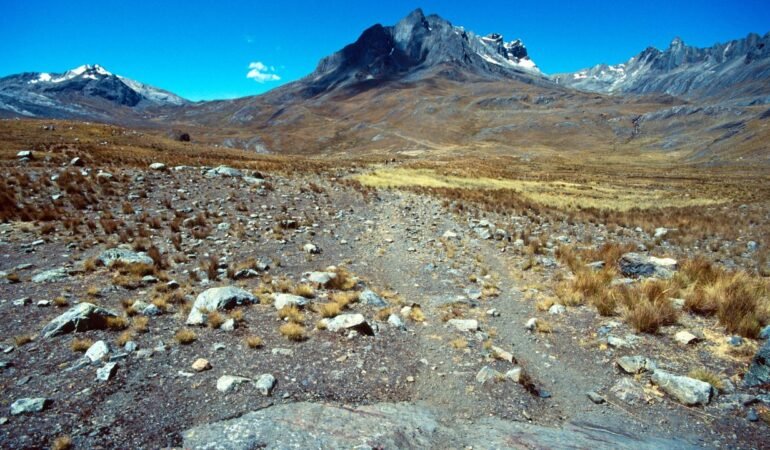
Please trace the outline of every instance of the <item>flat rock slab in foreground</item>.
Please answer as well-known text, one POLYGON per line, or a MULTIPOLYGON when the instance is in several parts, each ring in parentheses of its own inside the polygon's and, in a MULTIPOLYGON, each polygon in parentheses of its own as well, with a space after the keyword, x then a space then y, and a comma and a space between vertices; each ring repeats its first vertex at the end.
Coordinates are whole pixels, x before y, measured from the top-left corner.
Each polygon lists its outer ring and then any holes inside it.
POLYGON ((616 430, 604 430, 597 426, 585 426, 567 425, 562 429, 544 427, 492 418, 482 419, 472 424, 442 423, 434 411, 420 405, 405 403, 386 403, 350 408, 303 402, 273 406, 225 421, 195 427, 183 433, 184 448, 218 450, 242 450, 258 448, 272 449, 295 448, 309 449, 324 448, 397 448, 402 449, 425 448, 565 448, 618 449, 687 449, 696 447, 685 442, 654 438, 641 440, 616 430))

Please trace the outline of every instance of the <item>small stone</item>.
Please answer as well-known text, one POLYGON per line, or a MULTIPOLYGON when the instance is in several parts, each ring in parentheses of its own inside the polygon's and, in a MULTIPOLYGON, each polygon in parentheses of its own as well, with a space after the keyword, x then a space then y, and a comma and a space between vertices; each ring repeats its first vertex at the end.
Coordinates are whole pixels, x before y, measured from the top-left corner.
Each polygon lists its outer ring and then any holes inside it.
POLYGON ((91 362, 95 362, 101 360, 106 357, 109 352, 109 348, 106 342, 101 339, 90 346, 85 355, 91 362))
POLYGON ((395 314, 390 314, 388 318, 388 324, 395 328, 405 330, 406 328, 405 324, 401 317, 395 314))
POLYGON ((294 356, 294 352, 292 349, 282 348, 273 348, 270 352, 274 355, 287 356, 289 357, 294 356))
POLYGON ((678 343, 685 346, 698 341, 698 337, 688 331, 684 330, 676 333, 673 339, 678 343))
POLYGON ((166 170, 166 165, 162 163, 157 162, 155 163, 151 163, 149 167, 151 170, 162 171, 166 170))
POLYGON ((751 422, 755 422, 759 421, 759 416, 757 412, 754 408, 749 408, 746 415, 747 420, 751 422))
POLYGON ((642 386, 637 382, 630 378, 621 378, 609 391, 619 399, 629 404, 636 404, 646 401, 646 395, 642 386))
POLYGON ((279 310, 287 306, 294 306, 301 307, 305 306, 311 302, 307 298, 291 294, 281 293, 273 294, 274 304, 275 309, 279 310))
POLYGON ((132 341, 127 341, 124 346, 124 350, 125 350, 128 352, 132 352, 136 351, 137 347, 137 343, 136 342, 131 340, 132 341))
POLYGON ((512 369, 511 369, 505 373, 505 378, 515 383, 519 383, 521 379, 522 373, 522 368, 520 367, 516 367, 512 369))
POLYGON ((235 389, 237 385, 250 381, 248 378, 228 375, 223 375, 217 380, 216 387, 220 392, 226 393, 231 391, 235 389))
POLYGON ((220 330, 227 331, 233 331, 235 328, 235 320, 231 318, 227 320, 220 326, 220 330))
POLYGON ((630 345, 626 340, 613 336, 608 336, 607 340, 607 344, 612 347, 619 348, 625 348, 630 347, 630 345))
POLYGON ((488 310, 487 309, 486 313, 488 316, 495 317, 499 317, 500 315, 499 311, 494 308, 492 308, 488 310))
POLYGON ((306 272, 302 276, 310 282, 320 286, 324 287, 337 277, 337 274, 333 272, 306 272))
POLYGON ((372 306, 379 307, 385 307, 389 304, 382 298, 370 289, 365 289, 359 296, 359 303, 372 306))
POLYGON ((741 346, 743 343, 743 338, 740 336, 735 335, 737 336, 730 336, 727 340, 728 344, 732 346, 737 347, 741 346))
POLYGON ((586 393, 587 397, 594 403, 597 404, 602 404, 606 401, 604 397, 597 393, 593 391, 590 391, 586 393))
POLYGON ((411 376, 407 376, 406 379, 407 382, 412 383, 416 380, 415 379, 414 377, 410 375, 411 376))
POLYGON ((354 330, 366 335, 373 336, 374 332, 372 328, 368 323, 362 314, 357 313, 355 314, 341 314, 331 319, 326 319, 326 329, 332 332, 336 332, 342 330, 354 330))
POLYGON ((463 332, 478 331, 479 327, 478 321, 474 319, 451 319, 446 323, 450 326, 454 326, 458 330, 463 332))
POLYGON ((16 299, 11 302, 15 306, 23 306, 31 303, 31 298, 29 297, 25 297, 17 299, 16 299))
POLYGON ((479 384, 484 384, 490 381, 494 381, 500 379, 504 377, 501 373, 495 370, 488 366, 485 366, 480 369, 475 378, 479 384))
POLYGON ((526 329, 530 331, 534 331, 537 325, 537 319, 535 318, 531 318, 526 322, 525 327, 526 329))
POLYGON ((514 363, 515 359, 512 353, 505 350, 501 348, 496 346, 491 347, 492 353, 495 358, 510 362, 510 363, 514 363))
POLYGON ((549 308, 548 313, 552 315, 558 315, 563 314, 566 310, 566 309, 563 305, 559 304, 554 304, 549 308))
POLYGON ((766 326, 762 328, 759 334, 759 338, 762 339, 770 339, 770 325, 766 325, 766 326))
POLYGON ((65 280, 69 278, 69 274, 67 269, 62 268, 58 268, 40 272, 34 275, 31 279, 32 282, 37 283, 46 283, 60 281, 65 280))
POLYGON ((645 371, 650 372, 654 372, 656 369, 656 364, 651 360, 642 356, 625 356, 618 359, 617 364, 624 372, 631 374, 637 374, 645 371))
POLYGON ((49 401, 45 398, 24 398, 14 401, 11 406, 10 411, 11 415, 18 415, 28 413, 34 413, 43 411, 49 401))
POLYGON ((97 379, 101 381, 107 381, 113 377, 116 372, 117 368, 117 362, 109 362, 97 370, 97 379))
POLYGON ((212 367, 209 361, 203 358, 197 358, 192 365, 192 369, 196 371, 196 372, 200 372, 211 369, 212 367))
POLYGON ((320 253, 320 249, 314 244, 310 243, 303 245, 303 249, 306 253, 311 254, 318 254, 320 253))
POLYGON ((274 387, 276 384, 276 380, 274 376, 270 374, 262 374, 257 380, 255 384, 256 387, 263 396, 270 396, 274 387))

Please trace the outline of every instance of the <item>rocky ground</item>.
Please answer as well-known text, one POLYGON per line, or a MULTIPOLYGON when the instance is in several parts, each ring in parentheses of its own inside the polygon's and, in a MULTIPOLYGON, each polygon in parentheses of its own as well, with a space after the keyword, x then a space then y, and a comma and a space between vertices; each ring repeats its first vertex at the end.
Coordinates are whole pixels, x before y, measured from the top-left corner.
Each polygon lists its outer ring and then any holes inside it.
MULTIPOLYGON (((69 207, 58 183, 41 183, 33 195, 69 213, 62 220, 38 224, 14 221, 0 225, 0 332, 3 338, 0 379, 3 391, 0 439, 4 448, 40 448, 71 441, 73 448, 272 448, 276 447, 459 448, 543 447, 650 448, 765 448, 768 425, 762 416, 770 399, 760 388, 743 386, 742 378, 755 351, 764 342, 728 336, 709 319, 683 313, 678 323, 653 334, 637 333, 620 317, 602 317, 590 306, 563 307, 553 293, 556 282, 571 275, 555 254, 559 244, 617 241, 633 245, 666 244, 662 230, 657 237, 636 229, 610 230, 595 224, 547 223, 536 218, 453 212, 439 199, 401 191, 361 191, 344 182, 345 173, 285 175, 158 165, 151 169, 81 168, 99 200, 79 211, 69 207), (722 375, 720 392, 697 380, 678 378, 695 367, 707 367, 722 375), (535 254, 516 236, 524 228, 544 244, 535 254)), ((41 166, 28 168, 30 179, 48 178, 69 169, 41 166)))

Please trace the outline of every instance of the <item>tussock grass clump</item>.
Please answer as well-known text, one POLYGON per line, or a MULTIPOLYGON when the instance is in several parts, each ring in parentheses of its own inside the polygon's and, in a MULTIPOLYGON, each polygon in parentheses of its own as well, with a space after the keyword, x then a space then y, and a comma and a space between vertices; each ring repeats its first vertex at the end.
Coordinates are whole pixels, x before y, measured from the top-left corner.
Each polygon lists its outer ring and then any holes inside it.
POLYGON ((247 336, 244 340, 244 341, 249 348, 255 349, 263 347, 264 343, 261 337, 252 335, 253 336, 247 336))
POLYGON ((122 347, 128 342, 134 339, 134 332, 131 330, 126 330, 119 335, 116 340, 116 344, 121 347, 122 347))
POLYGON ((468 347, 468 343, 466 339, 462 338, 456 338, 450 342, 451 347, 458 350, 463 350, 467 348, 468 347))
POLYGON ((676 324, 678 317, 678 312, 672 303, 669 296, 672 290, 672 286, 669 282, 657 280, 650 280, 645 282, 640 286, 636 286, 623 291, 618 291, 626 309, 624 314, 626 321, 630 324, 639 332, 656 334, 661 326, 676 324))
POLYGON ((126 329, 129 326, 129 322, 127 318, 122 316, 116 317, 107 317, 106 324, 107 328, 114 331, 118 331, 126 329))
POLYGON ((334 269, 334 273, 337 275, 327 284, 327 288, 342 291, 347 291, 352 289, 357 285, 357 281, 345 268, 339 267, 334 269))
POLYGON ((148 330, 149 318, 144 316, 140 316, 142 317, 137 317, 133 319, 132 323, 132 327, 134 331, 141 333, 146 333, 148 330))
POLYGON ((72 351, 77 352, 84 352, 88 350, 93 344, 93 340, 86 338, 82 339, 78 338, 74 338, 71 342, 70 347, 72 351))
POLYGON ((315 291, 311 285, 307 284, 297 284, 293 289, 293 294, 307 298, 313 298, 315 295, 315 291))
POLYGON ((207 313, 207 324, 210 328, 215 329, 219 329, 226 320, 223 314, 222 314, 217 311, 212 311, 207 313))
POLYGON ((351 304, 357 302, 359 298, 359 292, 335 292, 330 295, 330 300, 335 303, 338 304, 341 309, 345 309, 351 304))
POLYGON ((719 375, 704 368, 692 369, 688 374, 689 377, 708 383, 717 390, 722 391, 724 388, 724 384, 722 380, 719 375))
POLYGON ((289 340, 298 342, 303 341, 307 338, 305 328, 301 325, 297 323, 293 322, 288 323, 284 324, 279 327, 279 332, 289 340))
POLYGON ((320 313, 323 318, 332 318, 340 314, 342 309, 341 304, 334 302, 331 302, 320 305, 319 310, 320 313))
POLYGON ((63 435, 55 438, 51 445, 51 450, 68 450, 72 449, 72 439, 67 435, 63 435))
POLYGON ((53 299, 53 304, 58 307, 65 307, 69 305, 69 303, 65 297, 61 296, 60 296, 53 299))
POLYGON ((421 309, 419 305, 415 305, 411 307, 409 314, 409 319, 415 322, 424 322, 425 320, 425 316, 421 309))
POLYGON ((195 332, 188 328, 184 328, 178 330, 175 334, 175 339, 179 344, 186 345, 190 344, 196 340, 197 340, 197 336, 195 332))
POLYGON ((20 347, 29 343, 33 341, 33 339, 32 335, 28 334, 24 334, 22 335, 18 335, 14 337, 14 342, 17 347, 20 347))
POLYGON ((281 308, 278 312, 278 316, 280 319, 287 320, 292 323, 300 324, 304 323, 304 318, 299 308, 293 305, 288 305, 281 308))
POLYGON ((749 338, 756 338, 762 326, 770 321, 770 303, 767 298, 770 293, 767 283, 744 272, 731 272, 715 266, 703 258, 697 258, 684 263, 680 272, 674 280, 681 285, 693 283, 683 290, 685 301, 684 308, 690 312, 703 315, 715 315, 720 323, 728 333, 737 334, 749 338))

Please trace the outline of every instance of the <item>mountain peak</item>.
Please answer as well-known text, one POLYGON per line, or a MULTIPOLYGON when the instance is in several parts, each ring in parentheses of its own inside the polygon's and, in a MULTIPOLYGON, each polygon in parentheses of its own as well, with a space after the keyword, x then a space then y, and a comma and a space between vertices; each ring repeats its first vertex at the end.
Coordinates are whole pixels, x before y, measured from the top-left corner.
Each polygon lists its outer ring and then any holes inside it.
POLYGON ((681 37, 677 36, 671 41, 669 48, 673 49, 677 49, 685 46, 685 44, 681 37))

